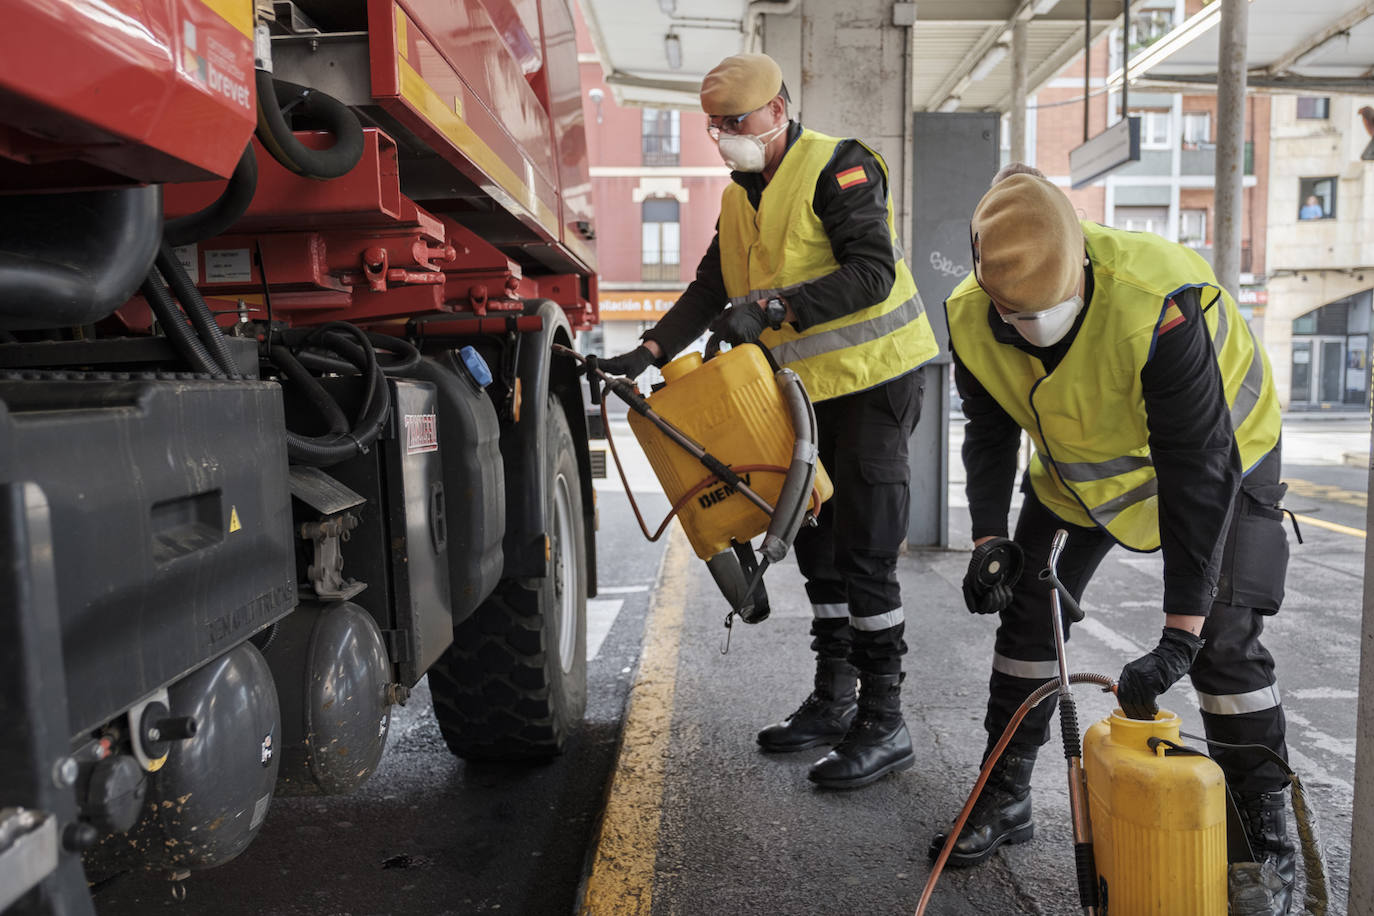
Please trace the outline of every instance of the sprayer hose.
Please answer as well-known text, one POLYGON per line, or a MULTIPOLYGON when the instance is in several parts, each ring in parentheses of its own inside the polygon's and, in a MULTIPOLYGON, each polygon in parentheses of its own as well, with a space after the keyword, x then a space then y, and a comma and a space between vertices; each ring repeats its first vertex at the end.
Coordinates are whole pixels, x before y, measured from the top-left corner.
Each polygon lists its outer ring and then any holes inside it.
MULTIPOLYGON (((928 878, 916 911, 916 916, 923 916, 930 901, 936 884, 959 836, 963 829, 994 767, 1027 714, 1046 699, 1059 693, 1060 685, 1057 680, 1045 683, 1030 695, 1016 711, 983 765, 978 778, 951 830, 928 878)), ((1085 683, 1096 684, 1109 691, 1116 686, 1115 680, 1105 675, 1093 673, 1075 673, 1068 676, 1069 683, 1085 683)))

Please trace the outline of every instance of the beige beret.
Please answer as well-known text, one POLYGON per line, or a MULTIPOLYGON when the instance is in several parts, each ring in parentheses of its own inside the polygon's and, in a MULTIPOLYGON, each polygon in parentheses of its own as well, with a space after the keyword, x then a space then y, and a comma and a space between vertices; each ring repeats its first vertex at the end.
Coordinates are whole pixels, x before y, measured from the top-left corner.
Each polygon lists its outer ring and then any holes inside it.
POLYGON ((727 57, 704 77, 700 92, 702 109, 708 116, 730 116, 746 114, 760 108, 780 93, 782 85, 782 76, 779 64, 766 54, 747 53, 727 57))
POLYGON ((1074 296, 1081 278, 1084 253, 1083 233, 1076 213, 1067 196, 1049 180, 1029 174, 1013 174, 998 182, 985 194, 973 214, 974 270, 979 283, 997 303, 1017 311, 1042 311, 1074 296))

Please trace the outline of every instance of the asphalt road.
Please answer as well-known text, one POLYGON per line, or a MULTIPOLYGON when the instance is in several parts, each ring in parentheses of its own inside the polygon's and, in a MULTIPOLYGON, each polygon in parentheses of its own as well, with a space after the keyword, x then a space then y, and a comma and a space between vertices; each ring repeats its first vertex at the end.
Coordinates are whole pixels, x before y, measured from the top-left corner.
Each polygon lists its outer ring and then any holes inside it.
MULTIPOLYGON (((806 914, 910 914, 928 874, 926 843, 957 811, 972 783, 984 738, 980 722, 994 626, 964 611, 958 588, 968 554, 961 550, 912 551, 900 563, 910 645, 902 706, 917 746, 917 767, 854 792, 813 790, 804 773, 818 752, 766 757, 755 750, 756 729, 791 712, 809 689, 808 608, 794 564, 787 560, 767 577, 774 615, 758 627, 736 627, 729 655, 721 655, 723 603, 707 573, 679 538, 668 548, 645 543, 613 476, 599 484, 601 596, 591 606, 591 641, 606 633, 590 663, 587 726, 559 760, 533 767, 471 766, 449 756, 421 692, 396 717, 383 767, 359 793, 345 798, 277 799, 255 844, 230 865, 192 878, 186 903, 172 903, 165 880, 133 874, 115 881, 97 898, 101 916, 158 912, 323 916, 508 913, 535 916, 576 912, 585 892, 595 914, 806 914)), ((1293 423, 1286 434, 1290 509, 1329 525, 1303 524, 1304 545, 1294 544, 1284 611, 1268 621, 1267 643, 1275 655, 1288 714, 1291 755, 1316 809, 1333 881, 1333 913, 1344 912, 1354 761, 1354 733, 1364 539, 1347 529, 1364 530, 1366 471, 1341 465, 1341 453, 1369 432, 1345 421, 1329 429, 1293 423)), ((977 870, 947 873, 936 890, 930 914, 1078 914, 1072 886, 1072 850, 1062 763, 1051 743, 1034 775, 1036 841, 1003 851, 977 870)), ((1123 663, 1151 646, 1159 629, 1159 558, 1117 552, 1110 555, 1084 598, 1089 620, 1076 628, 1069 647, 1071 670, 1116 674, 1123 663)), ((1185 684, 1163 700, 1183 716, 1185 730, 1201 733, 1191 693, 1185 684)), ((1106 714, 1106 700, 1079 689, 1080 714, 1086 723, 1106 714)), ((967 541, 958 479, 952 481, 953 541, 967 541)), ((634 489, 652 490, 652 479, 621 439, 634 489)), ((655 521, 665 509, 661 499, 639 492, 655 521)))

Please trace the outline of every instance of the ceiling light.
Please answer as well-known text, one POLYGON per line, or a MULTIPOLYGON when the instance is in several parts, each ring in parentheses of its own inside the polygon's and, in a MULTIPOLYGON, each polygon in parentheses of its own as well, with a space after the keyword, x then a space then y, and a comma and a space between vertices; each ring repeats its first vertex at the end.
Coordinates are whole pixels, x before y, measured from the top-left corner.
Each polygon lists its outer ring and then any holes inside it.
POLYGON ((665 16, 672 17, 676 15, 677 4, 676 0, 659 0, 660 9, 665 16))
POLYGON ((681 39, 677 34, 670 32, 665 35, 664 42, 664 49, 668 65, 671 69, 676 70, 681 69, 682 65, 682 52, 681 39))
POLYGON ((1045 15, 1054 9, 1058 4, 1059 0, 1036 0, 1032 8, 1034 16, 1041 16, 1045 15))
POLYGON ((961 101, 959 97, 955 96, 948 96, 937 108, 938 112, 946 113, 956 111, 960 106, 961 101))
POLYGON ((996 44, 989 49, 971 70, 969 75, 972 81, 976 82, 985 79, 1009 52, 1009 46, 1005 44, 996 44))

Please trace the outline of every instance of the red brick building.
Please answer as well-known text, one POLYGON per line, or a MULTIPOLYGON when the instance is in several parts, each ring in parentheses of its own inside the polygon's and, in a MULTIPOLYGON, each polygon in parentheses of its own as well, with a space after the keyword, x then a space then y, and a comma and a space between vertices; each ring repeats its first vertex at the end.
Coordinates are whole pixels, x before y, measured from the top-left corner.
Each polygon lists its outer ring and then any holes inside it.
POLYGON ((602 65, 578 10, 578 43, 597 229, 602 324, 581 344, 589 350, 611 354, 631 348, 641 332, 667 310, 694 276, 698 261, 713 237, 721 195, 730 177, 706 131, 706 117, 699 111, 627 107, 617 104, 615 92, 605 82, 602 65))

